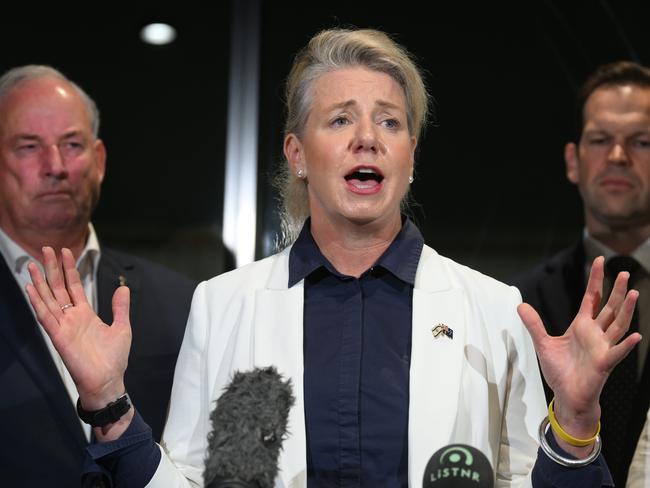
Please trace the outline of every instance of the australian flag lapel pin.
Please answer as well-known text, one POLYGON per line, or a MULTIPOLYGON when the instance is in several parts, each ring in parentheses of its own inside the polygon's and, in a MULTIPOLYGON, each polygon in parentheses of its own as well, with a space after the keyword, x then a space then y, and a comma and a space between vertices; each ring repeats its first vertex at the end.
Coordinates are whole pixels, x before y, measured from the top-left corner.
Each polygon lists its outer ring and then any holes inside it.
POLYGON ((434 338, 438 338, 443 335, 453 340, 453 331, 450 327, 443 323, 441 323, 434 326, 431 330, 434 338))

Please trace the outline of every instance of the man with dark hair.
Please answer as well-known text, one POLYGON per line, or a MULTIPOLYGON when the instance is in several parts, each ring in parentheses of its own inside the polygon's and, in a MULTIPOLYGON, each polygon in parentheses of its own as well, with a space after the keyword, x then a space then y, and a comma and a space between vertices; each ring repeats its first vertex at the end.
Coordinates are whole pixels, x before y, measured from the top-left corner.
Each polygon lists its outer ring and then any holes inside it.
MULTIPOLYGON (((79 394, 65 364, 38 323, 25 294, 25 286, 30 280, 26 265, 31 261, 43 263, 42 246, 72 249, 88 301, 107 324, 113 323, 111 300, 116 287, 127 284, 131 291, 132 346, 125 378, 127 392, 151 427, 155 438, 160 438, 166 417, 177 354, 180 348, 195 284, 190 279, 156 264, 101 246, 90 219, 98 200, 105 170, 106 152, 103 142, 98 138, 99 113, 94 102, 81 88, 50 66, 30 66, 11 69, 0 78, 0 270, 0 440, 0 484, 4 487, 71 487, 80 485, 86 446, 91 439, 91 427, 80 421, 75 407, 79 394)), ((74 307, 74 303, 66 303, 62 308, 74 307)))
MULTIPOLYGON (((601 66, 590 75, 577 94, 579 129, 578 141, 568 143, 565 148, 566 175, 570 182, 577 185, 583 202, 585 226, 582 237, 575 245, 560 252, 527 273, 515 277, 512 282, 519 287, 525 302, 530 303, 540 314, 550 335, 562 335, 579 307, 590 265, 596 256, 604 255, 606 259, 605 298, 618 271, 629 271, 631 287, 641 292, 629 333, 637 330, 643 334, 650 332, 650 179, 650 70, 633 62, 621 61, 601 66)), ((650 404, 650 368, 647 361, 648 341, 643 341, 613 371, 601 394, 603 451, 617 487, 625 485, 628 468, 650 404)))

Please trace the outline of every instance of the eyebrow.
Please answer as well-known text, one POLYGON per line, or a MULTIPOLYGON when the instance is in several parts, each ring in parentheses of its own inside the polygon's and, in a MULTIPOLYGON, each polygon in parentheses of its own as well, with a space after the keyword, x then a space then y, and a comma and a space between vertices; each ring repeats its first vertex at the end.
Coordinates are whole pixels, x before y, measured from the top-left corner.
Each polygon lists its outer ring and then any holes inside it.
MULTIPOLYGON (((584 131, 584 135, 597 134, 602 134, 611 135, 612 131, 607 129, 599 128, 589 129, 584 131)), ((626 137, 635 137, 641 135, 650 135, 650 129, 640 129, 631 133, 626 137)))
POLYGON ((78 130, 72 130, 74 131, 70 131, 64 134, 61 139, 67 139, 79 136, 83 136, 83 135, 82 131, 78 130))
MULTIPOLYGON (((16 141, 24 140, 33 141, 38 141, 42 138, 36 134, 26 133, 20 133, 11 138, 16 141)), ((73 138, 78 136, 82 136, 82 132, 79 130, 73 130, 64 134, 60 139, 68 139, 73 138)))
MULTIPOLYGON (((344 108, 348 108, 357 105, 357 100, 351 99, 338 103, 332 104, 329 108, 329 110, 339 109, 344 108)), ((403 110, 402 107, 394 103, 382 100, 378 100, 374 104, 382 108, 394 109, 403 110)))

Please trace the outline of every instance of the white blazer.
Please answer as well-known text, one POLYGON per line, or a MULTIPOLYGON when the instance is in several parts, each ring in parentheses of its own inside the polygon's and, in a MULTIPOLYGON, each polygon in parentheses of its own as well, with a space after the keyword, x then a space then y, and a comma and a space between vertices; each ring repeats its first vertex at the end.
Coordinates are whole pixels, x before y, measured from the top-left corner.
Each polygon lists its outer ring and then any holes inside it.
POLYGON ((650 486, 650 411, 649 411, 643 428, 628 472, 628 476, 626 484, 626 488, 642 488, 650 486))
MULTIPOLYGON (((432 454, 449 443, 467 443, 484 452, 495 470, 496 487, 531 486, 530 475, 538 447, 537 429, 547 410, 536 357, 530 336, 516 313, 516 307, 522 300, 517 290, 441 256, 425 245, 418 265, 413 296, 412 350, 410 374, 409 423, 409 486, 421 486, 425 468, 432 454), (443 336, 434 339, 431 328, 442 322, 453 329, 453 340, 443 336)), ((289 438, 285 440, 280 455, 276 488, 306 488, 306 450, 303 393, 303 281, 288 289, 289 248, 280 253, 201 283, 195 291, 188 324, 176 368, 169 415, 161 445, 162 460, 148 487, 174 487, 203 486, 202 476, 210 426, 209 415, 235 370, 246 371, 256 367, 275 366, 282 375, 292 380, 296 402, 289 414, 289 438)))

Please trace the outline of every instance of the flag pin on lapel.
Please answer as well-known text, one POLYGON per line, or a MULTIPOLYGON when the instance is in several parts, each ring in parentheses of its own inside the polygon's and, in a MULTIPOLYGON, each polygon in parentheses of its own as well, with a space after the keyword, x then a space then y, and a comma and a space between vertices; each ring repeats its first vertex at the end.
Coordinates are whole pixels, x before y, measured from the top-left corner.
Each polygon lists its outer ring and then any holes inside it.
POLYGON ((444 323, 440 323, 433 327, 431 330, 432 333, 434 338, 438 338, 442 335, 446 336, 451 339, 453 339, 453 330, 445 324, 444 323))

